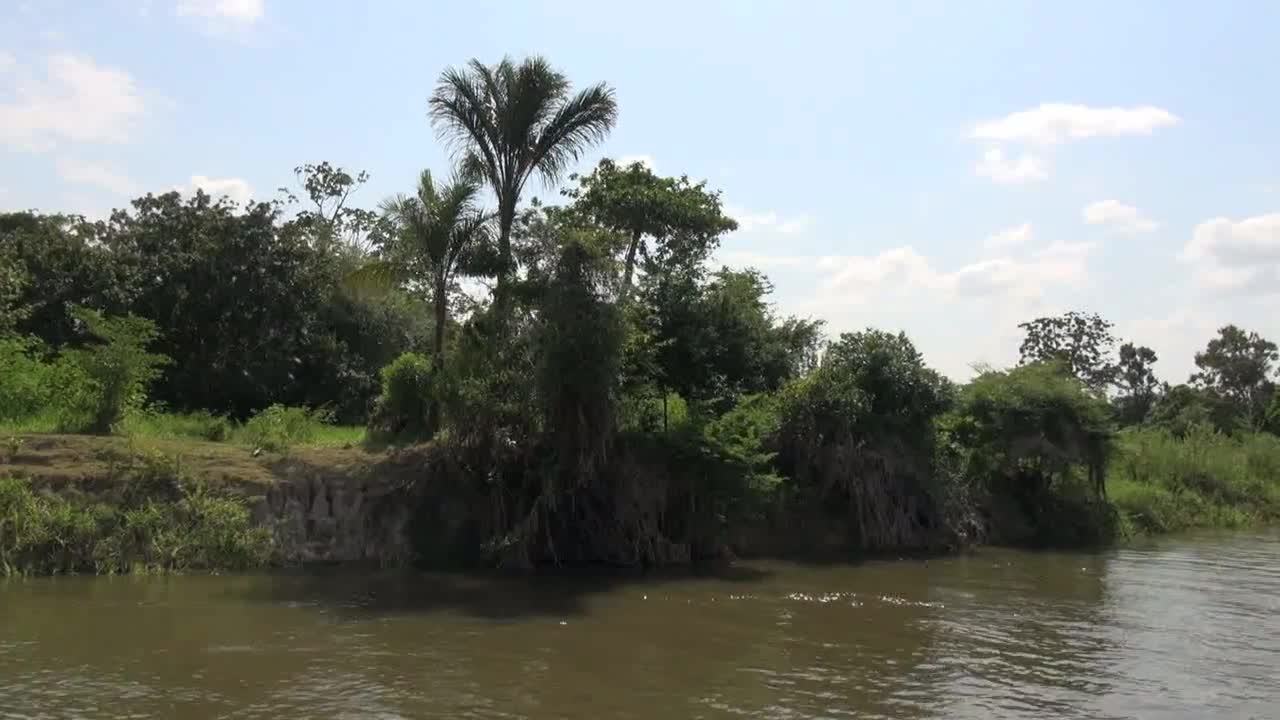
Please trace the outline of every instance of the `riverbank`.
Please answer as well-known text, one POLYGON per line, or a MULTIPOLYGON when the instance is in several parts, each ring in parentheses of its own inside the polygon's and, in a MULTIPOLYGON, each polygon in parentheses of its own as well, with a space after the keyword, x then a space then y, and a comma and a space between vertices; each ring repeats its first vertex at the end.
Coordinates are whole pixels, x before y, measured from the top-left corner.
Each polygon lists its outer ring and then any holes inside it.
POLYGON ((403 500, 422 461, 415 451, 367 452, 359 448, 301 448, 285 452, 262 452, 233 444, 193 440, 154 439, 143 442, 118 436, 52 435, 13 435, 0 457, 0 574, 31 574, 161 572, 192 570, 241 570, 267 566, 318 563, 365 563, 383 566, 407 564, 412 554, 407 528, 414 505, 403 500))
MULTIPOLYGON (((0 574, 167 572, 190 570, 242 570, 256 567, 343 563, 396 566, 418 561, 435 566, 474 564, 478 555, 471 517, 483 511, 484 500, 451 481, 428 447, 371 451, 359 446, 295 448, 286 452, 262 452, 242 445, 191 439, 29 434, 13 436, 0 456, 0 574)), ((1237 528, 1280 520, 1280 441, 1263 435, 1233 438, 1211 433, 1194 433, 1180 439, 1158 431, 1123 432, 1108 465, 1108 506, 1115 519, 1105 543, 1199 528, 1237 528)), ((766 528, 746 533, 732 532, 731 550, 757 553, 779 545, 766 528)), ((840 535, 825 546, 824 555, 839 554, 840 535)))

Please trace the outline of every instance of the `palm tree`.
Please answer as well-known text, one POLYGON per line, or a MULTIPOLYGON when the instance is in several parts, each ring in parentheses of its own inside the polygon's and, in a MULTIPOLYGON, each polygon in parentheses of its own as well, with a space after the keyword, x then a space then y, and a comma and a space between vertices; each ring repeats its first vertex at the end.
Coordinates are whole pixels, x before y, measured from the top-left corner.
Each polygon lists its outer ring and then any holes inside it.
POLYGON ((502 318, 508 310, 509 284, 514 269, 511 248, 511 233, 520 196, 528 179, 536 172, 547 182, 553 182, 588 148, 603 139, 615 122, 617 113, 613 90, 601 82, 570 96, 570 81, 537 55, 516 63, 508 58, 491 67, 474 60, 462 68, 446 68, 429 102, 432 122, 441 137, 452 144, 466 164, 478 171, 496 195, 498 224, 498 266, 495 304, 502 318))
POLYGON ((417 192, 414 196, 398 195, 382 202, 381 210, 392 231, 385 259, 368 263, 347 278, 348 285, 385 289, 406 282, 426 283, 431 293, 435 317, 433 368, 438 371, 444 364, 444 334, 448 319, 449 289, 469 253, 489 242, 489 217, 478 209, 475 201, 479 191, 479 180, 467 173, 457 173, 445 184, 437 186, 429 170, 424 170, 420 176, 417 192))

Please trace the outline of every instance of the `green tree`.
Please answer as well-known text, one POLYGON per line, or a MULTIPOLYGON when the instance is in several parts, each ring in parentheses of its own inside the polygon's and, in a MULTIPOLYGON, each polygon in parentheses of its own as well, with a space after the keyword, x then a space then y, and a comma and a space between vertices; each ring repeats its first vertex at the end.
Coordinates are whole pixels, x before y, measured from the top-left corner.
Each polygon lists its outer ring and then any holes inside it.
POLYGON ((617 111, 612 89, 604 84, 593 85, 571 96, 569 80, 540 57, 531 57, 517 63, 507 58, 490 67, 474 59, 464 68, 446 68, 429 102, 432 120, 439 133, 454 144, 467 163, 479 171, 497 198, 498 256, 496 302, 501 322, 509 307, 510 283, 515 270, 511 242, 517 207, 528 179, 537 173, 547 180, 555 180, 589 147, 602 139, 615 124, 617 111))
MULTIPOLYGON (((434 313, 433 369, 437 374, 444 368, 445 334, 449 321, 449 298, 458 272, 472 250, 488 243, 488 217, 475 206, 479 187, 474 177, 459 173, 446 183, 437 185, 428 169, 420 174, 416 195, 397 195, 383 203, 383 213, 390 226, 390 238, 384 250, 385 259, 369 263, 348 277, 348 282, 357 285, 389 285, 402 282, 418 282, 428 286, 434 313)), ((432 432, 439 426, 439 403, 432 402, 427 431, 432 432)))
POLYGON ((733 270, 724 268, 705 279, 702 264, 646 274, 636 306, 627 310, 644 342, 632 344, 628 365, 649 374, 648 380, 663 396, 672 389, 685 398, 712 404, 722 412, 744 395, 775 390, 813 365, 821 337, 821 322, 790 318, 779 321, 766 299, 772 288, 765 277, 755 270, 733 270))
POLYGON ((540 365, 537 377, 541 402, 545 415, 545 427, 555 452, 563 482, 586 485, 596 479, 608 460, 608 451, 615 433, 615 406, 621 354, 622 330, 616 306, 604 300, 610 276, 599 243, 586 233, 572 233, 564 242, 542 305, 537 341, 540 365))
POLYGON ((1160 387, 1152 366, 1157 362, 1158 357, 1152 349, 1127 342, 1120 347, 1116 376, 1116 385, 1120 388, 1120 393, 1115 402, 1120 420, 1124 425, 1135 425, 1144 421, 1156 400, 1160 387))
POLYGON ((1057 363, 1092 390, 1100 394, 1113 383, 1117 367, 1110 361, 1114 338, 1111 333, 1113 325, 1096 314, 1072 311, 1056 317, 1043 317, 1018 325, 1027 333, 1020 347, 1021 365, 1042 362, 1057 363))
MULTIPOLYGON (((129 210, 115 211, 103 235, 104 247, 128 269, 136 290, 129 310, 156 323, 161 332, 156 349, 176 361, 156 388, 157 399, 176 409, 206 409, 244 417, 272 403, 303 405, 322 376, 332 384, 339 372, 322 372, 317 363, 333 361, 339 349, 319 319, 331 295, 333 269, 300 233, 280 232, 278 208, 259 202, 242 209, 225 200, 215 200, 202 192, 186 199, 176 192, 136 199, 129 210)), ((323 391, 332 395, 332 385, 323 391)))
POLYGON ((1247 423, 1238 406, 1226 398, 1210 390, 1185 384, 1166 386, 1156 399, 1147 418, 1149 424, 1165 429, 1179 437, 1184 437, 1198 426, 1208 426, 1221 433, 1232 434, 1242 429, 1247 423))
POLYGON ((1271 377, 1276 362, 1280 357, 1276 344, 1253 332, 1248 332, 1234 325, 1228 325, 1219 329, 1218 336, 1210 340, 1205 350, 1196 354, 1195 363, 1198 369, 1191 377, 1190 382, 1196 386, 1210 391, 1232 402, 1251 426, 1257 427, 1263 420, 1266 410, 1276 386, 1271 377))
POLYGON ((622 283, 617 296, 624 301, 629 295, 638 256, 647 256, 646 240, 651 238, 655 243, 678 245, 682 252, 704 258, 713 250, 721 234, 737 229, 737 223, 722 213, 719 192, 707 191, 705 182, 694 184, 685 175, 679 178, 659 177, 640 162, 622 168, 606 157, 590 174, 579 179, 579 187, 567 190, 565 194, 574 200, 572 210, 597 225, 623 234, 627 240, 624 253, 622 283))
POLYGON ((25 289, 29 283, 29 277, 25 267, 17 257, 4 246, 0 246, 0 337, 13 331, 19 323, 29 315, 29 308, 22 302, 25 289))
POLYGON ((23 309, 22 318, 15 318, 17 332, 36 336, 57 349, 78 336, 69 308, 80 305, 96 308, 112 314, 120 314, 128 309, 136 293, 136 278, 124 262, 102 243, 104 224, 86 222, 81 216, 20 212, 0 215, 0 244, 9 260, 23 269, 24 282, 17 286, 11 285, 0 291, 13 294, 12 305, 23 309))

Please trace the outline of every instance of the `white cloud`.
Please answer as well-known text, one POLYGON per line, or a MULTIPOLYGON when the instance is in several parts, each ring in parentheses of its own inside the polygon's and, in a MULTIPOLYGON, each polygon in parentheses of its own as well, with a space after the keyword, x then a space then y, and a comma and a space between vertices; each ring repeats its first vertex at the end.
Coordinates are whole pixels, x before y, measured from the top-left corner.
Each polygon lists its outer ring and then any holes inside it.
POLYGON ((760 231, 767 232, 773 232, 790 235, 801 232, 809 228, 811 224, 811 218, 806 215, 784 217, 772 211, 752 212, 737 206, 726 205, 724 209, 725 214, 737 221, 740 232, 748 233, 760 231))
POLYGON ((198 17, 210 20, 235 23, 244 26, 250 25, 261 19, 265 13, 265 0, 179 0, 175 11, 179 16, 198 17))
POLYGON ((189 187, 179 189, 185 192, 196 190, 201 190, 214 197, 224 196, 237 203, 243 205, 248 203, 252 196, 252 189, 248 182, 240 178, 211 178, 201 175, 195 175, 190 178, 189 187))
POLYGON ((1249 294, 1269 294, 1280 291, 1280 213, 1272 213, 1235 221, 1221 216, 1198 224, 1180 256, 1183 261, 1194 264, 1198 283, 1210 291, 1249 294))
POLYGON ((1116 200, 1104 200, 1092 203, 1083 208, 1082 215, 1085 222, 1092 225, 1104 225, 1121 232, 1130 233, 1145 233, 1155 231, 1158 227, 1158 223, 1153 220, 1142 215, 1138 208, 1120 202, 1116 200))
POLYGON ((57 174, 64 180, 71 183, 92 185, 122 195, 136 194, 137 186, 133 181, 127 177, 99 164, 86 163, 61 157, 56 164, 57 174))
POLYGON ((711 264, 715 266, 726 265, 737 267, 751 267, 763 270, 777 268, 810 267, 814 265, 815 259, 811 256, 789 256, 738 250, 717 251, 711 264))
POLYGON ((1181 119, 1164 109, 1152 106, 1118 107, 1100 108, 1077 104, 1046 103, 1031 109, 1012 113, 1001 118, 980 123, 972 130, 972 137, 981 140, 1047 145, 1085 138, 1144 134, 1150 134, 1156 129, 1176 125, 1181 119))
POLYGON ((1031 223, 1023 223, 1023 224, 1000 231, 985 238, 983 244, 986 249, 993 250, 1002 250, 1022 245, 1031 240, 1034 234, 1031 223))
POLYGON ((17 65, 16 57, 13 54, 6 51, 0 50, 0 73, 7 72, 17 65))
POLYGON ((1057 286, 1081 287, 1086 280, 1088 259, 1097 245, 1091 243, 1053 243, 1038 250, 1025 259, 1002 257, 982 260, 948 271, 937 268, 933 261, 909 246, 888 249, 874 255, 828 256, 771 255, 751 252, 724 253, 720 256, 727 262, 764 268, 774 267, 807 268, 815 273, 813 305, 831 307, 875 302, 890 294, 921 291, 937 300, 994 298, 1030 300, 1040 297, 1046 288, 1057 286))
POLYGON ((38 73, 18 62, 12 56, 0 61, 4 74, 12 77, 12 96, 0 103, 0 144, 21 150, 46 151, 65 141, 85 143, 123 143, 130 139, 138 122, 147 112, 142 93, 134 79, 126 71, 98 65, 89 57, 67 53, 56 53, 45 58, 43 73, 38 73))
POLYGON ((1047 169, 1043 161, 1037 156, 1027 153, 1021 154, 1017 159, 1007 158, 1002 148, 992 148, 985 152, 982 158, 975 167, 975 172, 978 176, 988 178, 999 184, 1018 184, 1045 180, 1048 176, 1047 169))

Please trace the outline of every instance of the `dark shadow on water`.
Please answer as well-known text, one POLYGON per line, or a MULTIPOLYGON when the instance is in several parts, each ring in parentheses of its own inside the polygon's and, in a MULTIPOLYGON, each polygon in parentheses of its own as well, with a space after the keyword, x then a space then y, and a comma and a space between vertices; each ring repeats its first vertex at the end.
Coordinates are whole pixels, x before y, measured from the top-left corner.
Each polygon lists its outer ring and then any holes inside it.
POLYGON ((771 576, 771 571, 735 565, 704 571, 559 570, 520 575, 495 572, 448 573, 403 571, 362 571, 346 568, 299 569, 252 577, 227 589, 252 601, 281 605, 311 606, 352 618, 386 615, 418 614, 438 612, 459 613, 488 620, 505 621, 542 617, 557 618, 586 615, 591 597, 632 588, 645 589, 692 582, 753 583, 771 576))

